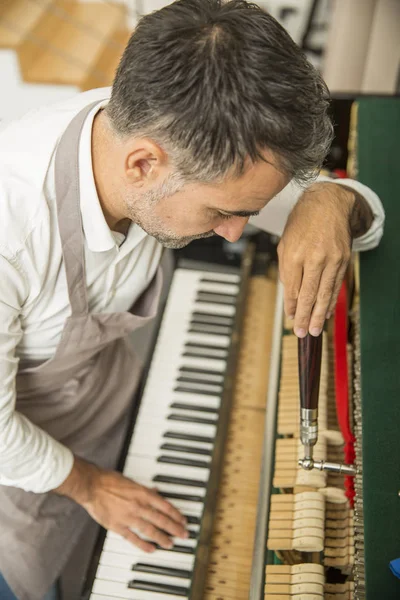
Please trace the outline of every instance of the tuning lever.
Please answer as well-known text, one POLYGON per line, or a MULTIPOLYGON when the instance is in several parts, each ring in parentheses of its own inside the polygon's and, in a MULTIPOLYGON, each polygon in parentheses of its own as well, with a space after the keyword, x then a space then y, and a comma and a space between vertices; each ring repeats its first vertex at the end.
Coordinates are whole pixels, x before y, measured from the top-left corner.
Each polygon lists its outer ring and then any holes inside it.
POLYGON ((298 356, 300 399, 300 437, 305 450, 305 460, 312 459, 313 453, 313 447, 316 443, 318 438, 318 405, 322 352, 322 332, 318 337, 312 336, 308 333, 306 337, 298 339, 298 356))

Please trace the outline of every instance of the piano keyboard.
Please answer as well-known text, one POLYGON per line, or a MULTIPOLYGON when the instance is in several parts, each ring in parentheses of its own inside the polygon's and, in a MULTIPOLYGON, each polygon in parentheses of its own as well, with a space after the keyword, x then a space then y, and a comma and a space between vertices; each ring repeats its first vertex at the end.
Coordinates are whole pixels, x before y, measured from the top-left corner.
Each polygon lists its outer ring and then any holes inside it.
POLYGON ((176 269, 173 279, 123 472, 126 476, 147 487, 154 487, 188 518, 189 539, 173 539, 174 545, 171 550, 157 549, 152 555, 141 551, 113 532, 107 533, 89 600, 171 600, 189 597, 192 574, 215 438, 229 350, 233 328, 240 281, 240 275, 184 269, 176 269))

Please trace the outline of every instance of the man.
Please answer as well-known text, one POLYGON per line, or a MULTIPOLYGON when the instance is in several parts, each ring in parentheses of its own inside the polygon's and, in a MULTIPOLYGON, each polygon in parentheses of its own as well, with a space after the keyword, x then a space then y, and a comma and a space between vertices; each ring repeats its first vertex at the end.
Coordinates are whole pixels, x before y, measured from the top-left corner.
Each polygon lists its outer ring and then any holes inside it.
POLYGON ((198 238, 219 235, 232 242, 238 239, 248 221, 282 236, 279 251, 281 277, 285 285, 285 311, 294 318, 296 335, 317 334, 333 310, 352 247, 360 250, 375 247, 382 234, 384 214, 374 192, 357 182, 322 179, 308 187, 302 186, 316 174, 331 141, 332 128, 327 116, 328 96, 324 82, 281 27, 259 8, 240 0, 182 0, 141 20, 125 51, 111 92, 106 88, 79 95, 62 104, 36 111, 9 125, 0 135, 0 374, 0 545, 1 599, 33 600, 54 597, 54 584, 89 517, 151 553, 154 542, 170 548, 172 536, 186 537, 184 518, 163 497, 113 471, 126 424, 126 415, 137 381, 139 366, 125 336, 154 317, 160 285, 159 263, 163 246, 177 249, 198 238))

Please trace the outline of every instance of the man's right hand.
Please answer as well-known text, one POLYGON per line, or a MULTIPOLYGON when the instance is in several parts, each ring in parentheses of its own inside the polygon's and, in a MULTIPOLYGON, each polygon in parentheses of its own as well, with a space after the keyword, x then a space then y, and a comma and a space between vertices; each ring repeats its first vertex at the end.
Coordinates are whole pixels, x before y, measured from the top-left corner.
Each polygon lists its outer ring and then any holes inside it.
POLYGON ((156 549, 153 543, 144 540, 131 530, 133 529, 165 548, 171 548, 173 544, 170 536, 187 538, 188 534, 185 528, 186 520, 181 513, 155 491, 138 484, 117 472, 104 470, 75 456, 73 469, 65 481, 57 488, 53 492, 70 497, 85 508, 92 518, 105 528, 115 532, 146 552, 152 552, 156 549))

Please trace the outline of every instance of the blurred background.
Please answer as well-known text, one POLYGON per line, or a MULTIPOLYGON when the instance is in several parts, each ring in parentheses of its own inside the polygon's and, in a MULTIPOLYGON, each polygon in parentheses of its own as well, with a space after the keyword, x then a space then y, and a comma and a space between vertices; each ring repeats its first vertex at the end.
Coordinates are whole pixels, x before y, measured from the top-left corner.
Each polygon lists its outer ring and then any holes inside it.
MULTIPOLYGON (((139 17, 171 3, 167 0, 0 0, 0 70, 1 76, 0 119, 4 121, 15 117, 33 107, 61 100, 81 90, 110 85, 121 53, 139 17)), ((400 91, 399 65, 400 61, 400 0, 264 0, 257 3, 267 10, 286 28, 297 44, 303 48, 312 62, 320 69, 334 97, 339 98, 353 97, 358 94, 394 94, 400 91)))

